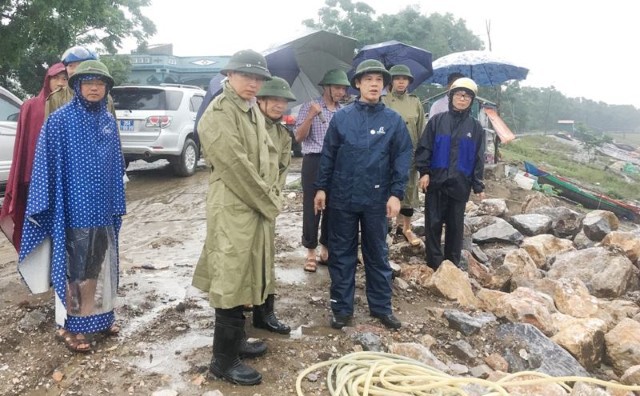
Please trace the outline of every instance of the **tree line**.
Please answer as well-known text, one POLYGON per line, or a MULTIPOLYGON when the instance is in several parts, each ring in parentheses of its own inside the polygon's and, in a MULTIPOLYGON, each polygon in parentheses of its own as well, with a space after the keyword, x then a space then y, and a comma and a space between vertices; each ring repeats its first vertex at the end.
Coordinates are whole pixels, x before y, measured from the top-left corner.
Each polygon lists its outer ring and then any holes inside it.
MULTIPOLYGON (((0 0, 0 38, 0 84, 21 96, 34 95, 39 92, 48 65, 58 62, 65 49, 73 45, 82 44, 100 48, 101 53, 115 54, 125 38, 135 37, 139 45, 139 50, 143 50, 157 29, 152 21, 143 15, 141 8, 152 4, 151 0, 35 0, 30 1, 0 0)), ((425 15, 418 6, 410 6, 394 14, 377 15, 374 9, 364 2, 348 0, 326 0, 324 6, 318 9, 318 19, 301 21, 304 26, 331 31, 357 39, 361 46, 391 40, 396 40, 429 50, 435 59, 453 52, 485 49, 482 40, 467 28, 465 21, 449 13, 425 15)), ((517 81, 495 88, 481 88, 478 95, 498 104, 501 116, 514 131, 554 131, 558 119, 570 119, 594 132, 617 132, 640 133, 640 110, 630 105, 613 105, 588 99, 567 97, 553 87, 538 88, 521 86, 517 81)), ((118 84, 126 81, 130 68, 125 56, 103 57, 118 84)), ((414 92, 423 100, 443 91, 442 87, 423 85, 414 92)))

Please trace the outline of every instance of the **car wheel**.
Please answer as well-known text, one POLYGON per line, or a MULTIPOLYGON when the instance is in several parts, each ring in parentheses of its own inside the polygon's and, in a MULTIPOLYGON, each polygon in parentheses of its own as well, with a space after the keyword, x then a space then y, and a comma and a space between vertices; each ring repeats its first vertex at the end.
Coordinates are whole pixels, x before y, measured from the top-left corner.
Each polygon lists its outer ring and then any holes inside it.
POLYGON ((177 158, 173 165, 175 173, 179 176, 184 176, 182 177, 190 176, 194 174, 197 166, 198 158, 198 149, 195 143, 191 138, 186 138, 184 146, 181 155, 177 158))

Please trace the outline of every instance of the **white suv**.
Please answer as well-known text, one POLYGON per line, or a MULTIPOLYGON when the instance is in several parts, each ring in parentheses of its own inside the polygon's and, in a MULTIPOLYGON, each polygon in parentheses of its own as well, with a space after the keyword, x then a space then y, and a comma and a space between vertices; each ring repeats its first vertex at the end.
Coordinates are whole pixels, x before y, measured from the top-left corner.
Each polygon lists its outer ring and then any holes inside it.
POLYGON ((11 165, 16 134, 16 130, 17 122, 22 101, 17 97, 3 87, 0 87, 0 186, 3 190, 7 182, 11 165))
POLYGON ((200 87, 175 84, 162 84, 157 86, 141 86, 131 85, 114 87, 110 93, 113 98, 117 119, 119 124, 123 155, 127 164, 132 161, 141 159, 150 162, 160 159, 167 159, 172 164, 176 175, 189 176, 195 173, 200 151, 193 132, 196 114, 206 94, 200 87))

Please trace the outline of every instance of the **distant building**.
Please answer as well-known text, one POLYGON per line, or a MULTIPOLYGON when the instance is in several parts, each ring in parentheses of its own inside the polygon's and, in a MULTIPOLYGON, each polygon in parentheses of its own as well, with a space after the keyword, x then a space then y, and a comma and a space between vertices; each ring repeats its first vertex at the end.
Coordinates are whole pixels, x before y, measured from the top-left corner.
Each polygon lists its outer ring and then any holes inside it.
POLYGON ((218 73, 227 63, 231 56, 194 56, 182 57, 173 55, 173 46, 168 44, 149 46, 145 53, 128 54, 122 56, 128 56, 131 64, 131 73, 127 79, 127 83, 145 85, 157 85, 164 83, 182 84, 199 86, 206 90, 212 77, 218 73))
POLYGON ((575 132, 575 124, 574 120, 558 120, 557 123, 558 130, 561 132, 572 134, 575 132))

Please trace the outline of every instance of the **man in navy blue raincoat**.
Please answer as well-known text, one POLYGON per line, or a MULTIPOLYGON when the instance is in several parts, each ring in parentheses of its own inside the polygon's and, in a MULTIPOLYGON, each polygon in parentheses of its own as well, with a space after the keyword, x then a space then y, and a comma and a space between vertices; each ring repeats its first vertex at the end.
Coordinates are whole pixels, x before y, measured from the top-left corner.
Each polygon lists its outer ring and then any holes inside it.
POLYGON ((354 313, 355 272, 357 263, 358 231, 360 227, 362 248, 366 277, 366 293, 371 316, 379 318, 386 327, 394 329, 401 327, 401 322, 393 315, 391 303, 392 287, 392 273, 388 260, 388 247, 386 243, 387 219, 398 215, 404 195, 412 153, 412 143, 403 119, 398 113, 386 107, 380 100, 383 88, 389 84, 391 76, 382 63, 376 60, 365 60, 359 64, 350 84, 361 93, 355 102, 338 111, 331 120, 325 137, 316 186, 317 190, 314 205, 316 211, 326 210, 330 212, 328 219, 329 271, 331 279, 330 297, 333 314, 331 326, 338 329, 348 325, 354 313))

